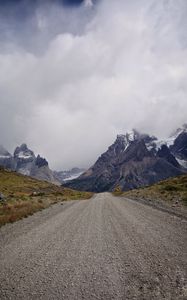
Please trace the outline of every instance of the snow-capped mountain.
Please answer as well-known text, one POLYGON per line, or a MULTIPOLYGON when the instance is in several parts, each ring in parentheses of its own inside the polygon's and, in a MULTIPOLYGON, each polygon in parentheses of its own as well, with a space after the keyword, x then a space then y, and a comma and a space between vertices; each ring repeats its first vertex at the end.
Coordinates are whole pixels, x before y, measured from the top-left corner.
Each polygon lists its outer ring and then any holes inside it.
POLYGON ((171 177, 187 173, 187 125, 185 124, 174 132, 170 137, 163 140, 159 140, 154 136, 147 135, 134 130, 123 135, 118 135, 114 143, 110 146, 106 152, 101 155, 93 166, 86 171, 82 169, 74 168, 69 171, 53 172, 49 167, 47 160, 39 155, 36 156, 33 151, 28 148, 25 143, 16 148, 13 155, 8 152, 4 147, 0 146, 0 166, 40 179, 67 186, 75 189, 92 191, 96 192, 109 191, 113 190, 117 186, 121 186, 122 190, 127 190, 152 184, 158 181, 171 177))
POLYGON ((60 171, 54 171, 54 175, 56 179, 62 183, 78 178, 85 170, 86 169, 75 168, 70 169, 72 170, 60 171))
POLYGON ((5 148, 1 146, 0 149, 0 166, 16 171, 24 175, 30 176, 41 180, 45 180, 54 183, 59 183, 57 179, 54 176, 53 171, 49 168, 47 160, 44 158, 40 157, 40 155, 36 156, 35 155, 33 151, 28 148, 26 144, 22 144, 21 146, 17 147, 16 148, 13 155, 10 154, 5 148))
POLYGON ((49 168, 48 161, 44 158, 39 155, 36 156, 34 152, 28 148, 26 144, 23 144, 15 148, 13 155, 8 152, 3 146, 0 146, 0 166, 9 169, 16 171, 24 175, 33 177, 41 180, 45 180, 56 184, 60 184, 76 178, 80 176, 86 169, 74 168, 70 169, 72 170, 62 171, 53 171, 49 168))
POLYGON ((187 124, 185 124, 180 128, 179 128, 174 132, 167 138, 163 140, 154 139, 152 142, 147 144, 147 147, 149 147, 149 149, 154 149, 157 151, 163 146, 161 145, 166 145, 170 150, 171 152, 175 157, 179 164, 183 167, 187 168, 187 124))
POLYGON ((160 141, 156 137, 145 134, 141 134, 136 129, 123 135, 118 135, 114 143, 110 146, 106 152, 101 155, 93 166, 76 179, 68 182, 64 185, 76 189, 97 192, 108 191, 112 191, 116 186, 120 186, 123 190, 127 190, 152 184, 161 180, 186 173, 187 159, 187 126, 185 125, 179 129, 171 136, 167 139, 160 141))
POLYGON ((28 175, 29 176, 31 174, 34 163, 35 165, 35 160, 36 158, 34 153, 32 150, 28 149, 26 144, 22 144, 21 146, 15 148, 14 155, 13 155, 15 163, 15 170, 20 173, 24 175, 28 175))

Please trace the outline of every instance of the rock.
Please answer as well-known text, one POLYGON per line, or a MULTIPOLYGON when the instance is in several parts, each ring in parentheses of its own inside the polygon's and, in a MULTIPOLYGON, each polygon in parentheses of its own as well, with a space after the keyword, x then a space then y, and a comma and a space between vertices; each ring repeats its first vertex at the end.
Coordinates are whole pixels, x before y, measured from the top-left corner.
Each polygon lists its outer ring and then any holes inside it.
POLYGON ((179 166, 180 168, 180 166, 178 162, 175 158, 171 153, 168 147, 166 146, 168 145, 162 145, 160 149, 158 151, 157 156, 161 158, 164 158, 166 160, 174 166, 178 168, 179 166))
POLYGON ((41 157, 42 156, 38 155, 35 162, 36 166, 40 167, 39 168, 44 166, 48 166, 48 163, 46 159, 41 157))
POLYGON ((171 152, 178 158, 183 160, 187 160, 187 132, 185 131, 183 131, 183 132, 179 134, 179 136, 175 139, 174 143, 170 148, 171 152))
POLYGON ((3 193, 0 193, 0 202, 3 201, 5 201, 5 197, 3 193))
POLYGON ((38 192, 34 192, 30 195, 33 196, 38 196, 38 192))

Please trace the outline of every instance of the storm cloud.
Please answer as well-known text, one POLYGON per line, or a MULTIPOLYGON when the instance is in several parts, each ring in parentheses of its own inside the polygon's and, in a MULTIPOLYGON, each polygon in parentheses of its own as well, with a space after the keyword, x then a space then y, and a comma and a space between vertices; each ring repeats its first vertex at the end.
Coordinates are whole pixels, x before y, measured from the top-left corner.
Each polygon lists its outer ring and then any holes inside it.
POLYGON ((132 0, 101 0, 94 6, 83 4, 77 7, 68 7, 57 3, 43 2, 31 7, 28 1, 21 2, 17 14, 11 12, 11 5, 4 7, 0 17, 0 124, 1 136, 0 143, 11 150, 18 144, 25 142, 38 153, 44 155, 49 161, 53 169, 64 169, 76 166, 87 167, 94 163, 98 155, 108 147, 118 133, 123 133, 133 128, 162 137, 167 136, 173 130, 187 121, 187 1, 183 0, 132 0))

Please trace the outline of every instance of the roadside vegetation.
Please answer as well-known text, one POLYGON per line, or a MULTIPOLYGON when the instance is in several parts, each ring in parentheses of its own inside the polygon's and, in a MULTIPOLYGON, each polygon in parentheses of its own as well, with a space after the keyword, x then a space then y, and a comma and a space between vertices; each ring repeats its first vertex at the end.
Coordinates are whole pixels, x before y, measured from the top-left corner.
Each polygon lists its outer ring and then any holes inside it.
POLYGON ((58 186, 52 184, 45 181, 39 181, 39 180, 10 171, 0 168, 0 226, 6 223, 15 221, 32 214, 35 212, 48 207, 53 204, 64 201, 73 200, 87 199, 91 198, 93 194, 88 192, 81 192, 58 186))
POLYGON ((119 186, 115 189, 113 194, 117 196, 125 196, 130 198, 139 199, 143 199, 151 201, 160 200, 165 202, 169 205, 174 206, 186 206, 187 208, 187 175, 182 175, 184 176, 180 176, 173 178, 168 179, 160 182, 151 186, 138 189, 132 190, 126 192, 122 192, 119 186))
POLYGON ((117 185, 114 190, 113 193, 114 196, 120 196, 124 193, 119 185, 117 185))

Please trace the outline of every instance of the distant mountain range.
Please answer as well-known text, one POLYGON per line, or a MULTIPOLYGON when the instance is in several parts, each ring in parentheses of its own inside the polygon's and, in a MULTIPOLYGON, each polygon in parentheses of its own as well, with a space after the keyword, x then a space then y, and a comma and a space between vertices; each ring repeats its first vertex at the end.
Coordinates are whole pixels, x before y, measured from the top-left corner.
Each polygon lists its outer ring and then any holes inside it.
POLYGON ((55 177, 59 182, 64 183, 62 182, 67 182, 67 181, 75 179, 81 175, 85 170, 86 169, 78 168, 72 168, 71 170, 59 171, 54 171, 53 173, 55 177))
POLYGON ((16 148, 12 156, 3 146, 0 146, 0 165, 7 169, 9 169, 20 173, 24 175, 30 176, 41 180, 45 180, 59 185, 71 179, 73 179, 79 176, 83 173, 84 169, 74 168, 69 171, 62 171, 58 172, 56 171, 52 171, 49 167, 48 161, 44 158, 39 155, 36 156, 33 151, 28 148, 26 144, 22 144, 22 145, 16 148))
POLYGON ((187 173, 187 125, 185 124, 174 132, 170 137, 164 140, 158 140, 156 137, 140 133, 136 129, 123 135, 118 135, 114 143, 110 146, 106 152, 101 155, 93 166, 87 170, 75 168, 68 171, 52 171, 49 167, 48 161, 39 155, 36 156, 34 152, 28 148, 25 143, 15 149, 13 155, 8 152, 3 146, 0 146, 0 166, 32 177, 68 187, 80 190, 95 192, 111 191, 120 186, 123 191, 150 185, 161 180, 187 173))
POLYGON ((156 137, 140 133, 136 129, 123 135, 118 135, 115 141, 108 149, 108 150, 99 157, 95 164, 76 179, 65 183, 65 186, 80 190, 96 192, 111 191, 115 189, 115 187, 121 187, 122 190, 128 190, 153 184, 161 180, 187 173, 187 125, 186 124, 174 132, 168 139, 162 140, 158 140, 156 137))

